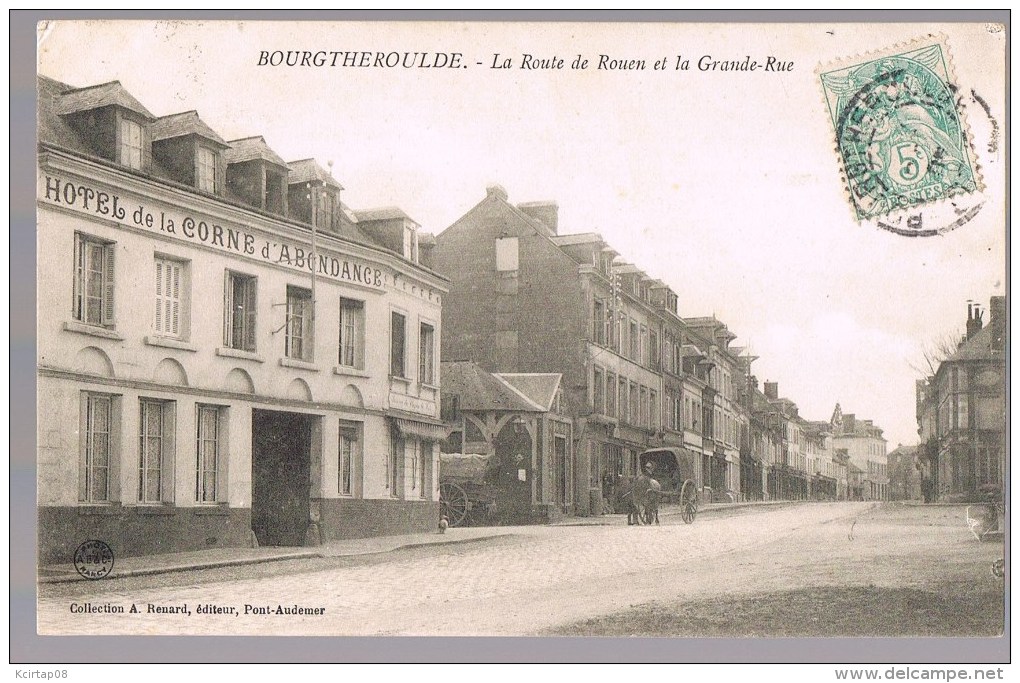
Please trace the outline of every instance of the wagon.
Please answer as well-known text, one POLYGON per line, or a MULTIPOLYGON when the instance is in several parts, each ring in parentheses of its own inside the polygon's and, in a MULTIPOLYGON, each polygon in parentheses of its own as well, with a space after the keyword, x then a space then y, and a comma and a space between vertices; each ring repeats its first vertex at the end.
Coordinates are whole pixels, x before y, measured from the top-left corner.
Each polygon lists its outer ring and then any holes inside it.
MULTIPOLYGON (((682 520, 689 525, 695 520, 698 509, 696 474, 692 457, 684 451, 677 448, 664 447, 644 451, 639 455, 638 462, 639 471, 644 473, 649 462, 654 466, 649 475, 660 485, 657 491, 652 485, 646 495, 643 508, 643 522, 647 524, 656 521, 659 501, 671 500, 679 503, 682 520)), ((620 502, 624 508, 629 505, 628 496, 633 496, 635 486, 639 485, 640 477, 636 476, 621 477, 619 488, 620 502)))
POLYGON ((479 521, 487 517, 494 509, 496 495, 486 476, 490 469, 491 456, 479 454, 449 453, 440 453, 440 463, 439 488, 441 513, 452 527, 463 525, 471 521, 479 521))

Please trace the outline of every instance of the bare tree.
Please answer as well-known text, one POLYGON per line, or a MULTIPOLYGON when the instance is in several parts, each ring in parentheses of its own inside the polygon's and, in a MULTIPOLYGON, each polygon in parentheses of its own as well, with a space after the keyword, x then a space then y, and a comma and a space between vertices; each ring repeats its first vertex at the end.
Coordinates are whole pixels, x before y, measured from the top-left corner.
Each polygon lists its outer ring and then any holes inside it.
POLYGON ((951 357, 957 350, 964 337, 959 331, 952 331, 941 334, 924 343, 920 351, 920 357, 912 361, 908 361, 909 366, 916 372, 926 378, 934 376, 942 362, 951 357))

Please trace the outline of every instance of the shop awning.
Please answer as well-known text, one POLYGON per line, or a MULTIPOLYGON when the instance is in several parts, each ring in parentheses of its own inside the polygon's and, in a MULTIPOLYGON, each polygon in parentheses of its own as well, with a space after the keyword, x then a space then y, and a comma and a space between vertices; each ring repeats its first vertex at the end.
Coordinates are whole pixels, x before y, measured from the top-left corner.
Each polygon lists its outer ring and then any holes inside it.
POLYGON ((449 435, 452 427, 440 421, 430 421, 426 419, 415 419, 391 416, 390 418, 398 431, 401 435, 434 441, 440 441, 446 439, 449 435))

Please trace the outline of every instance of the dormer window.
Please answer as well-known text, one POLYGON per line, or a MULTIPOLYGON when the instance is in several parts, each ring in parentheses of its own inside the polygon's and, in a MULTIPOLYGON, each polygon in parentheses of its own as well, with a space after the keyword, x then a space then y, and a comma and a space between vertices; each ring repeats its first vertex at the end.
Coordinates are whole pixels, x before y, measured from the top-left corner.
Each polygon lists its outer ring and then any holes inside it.
POLYGON ((121 118, 120 124, 119 155, 121 164, 133 169, 141 170, 143 157, 143 141, 142 126, 135 121, 127 118, 121 118))
POLYGON ((197 168, 197 189, 214 194, 217 190, 216 183, 217 159, 217 154, 212 150, 203 146, 199 146, 196 160, 197 168))
POLYGON ((227 146, 221 137, 201 120, 196 111, 191 110, 158 118, 150 126, 153 156, 171 180, 210 194, 219 194, 223 191, 225 166, 222 152, 227 146))

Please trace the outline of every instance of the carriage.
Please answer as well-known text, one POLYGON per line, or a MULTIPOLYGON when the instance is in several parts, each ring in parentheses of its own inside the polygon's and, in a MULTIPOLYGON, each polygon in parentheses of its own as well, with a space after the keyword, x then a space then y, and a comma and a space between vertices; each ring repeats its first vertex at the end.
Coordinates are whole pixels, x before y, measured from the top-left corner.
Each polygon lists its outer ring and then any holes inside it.
POLYGON ((446 518, 450 527, 462 526, 472 522, 477 523, 488 518, 494 510, 496 494, 491 484, 490 465, 493 459, 491 455, 456 453, 440 453, 440 482, 439 486, 441 515, 446 518))
POLYGON ((687 525, 694 522, 698 509, 698 503, 695 466, 691 455, 679 448, 663 447, 643 451, 638 458, 638 471, 645 474, 620 477, 616 489, 617 494, 615 504, 617 510, 625 509, 638 510, 642 518, 638 521, 647 524, 657 522, 659 503, 664 502, 675 502, 680 506, 681 518, 687 525), (634 504, 635 494, 639 498, 638 505, 634 504), (648 482, 647 477, 651 478, 655 483, 648 482))

